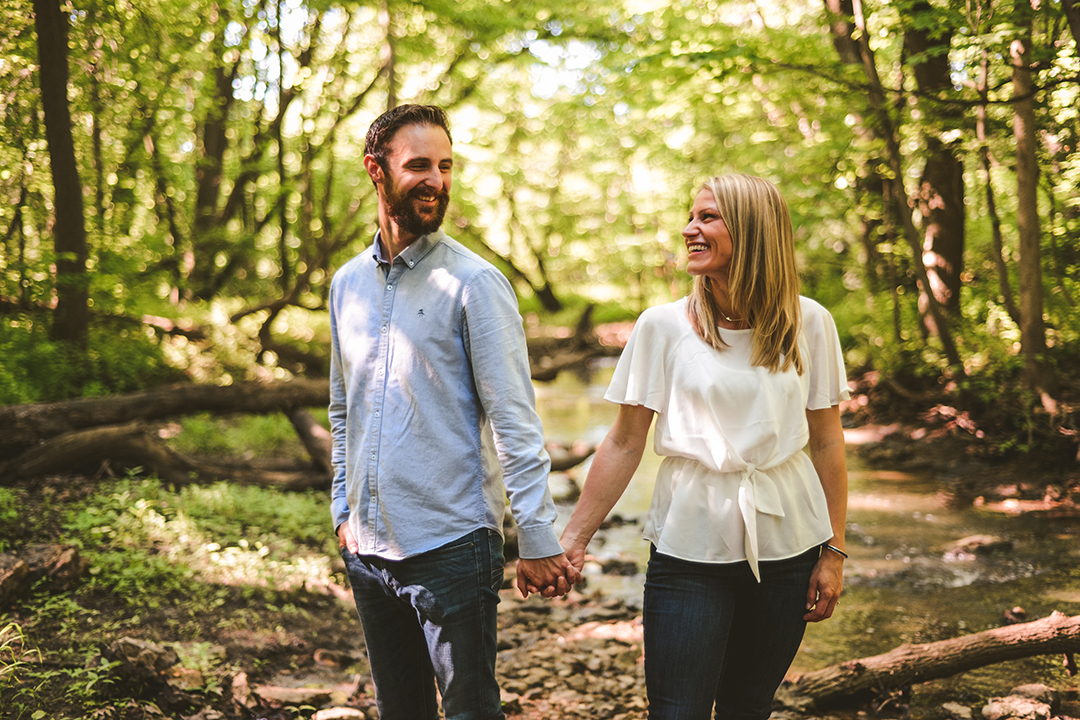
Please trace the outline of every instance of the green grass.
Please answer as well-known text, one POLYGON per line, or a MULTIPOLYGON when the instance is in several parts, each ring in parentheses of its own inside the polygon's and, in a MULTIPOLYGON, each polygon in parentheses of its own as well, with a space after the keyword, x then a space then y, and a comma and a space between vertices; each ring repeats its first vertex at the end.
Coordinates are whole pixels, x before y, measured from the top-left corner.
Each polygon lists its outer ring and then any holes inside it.
POLYGON ((223 417, 203 413, 185 417, 176 427, 179 431, 170 441, 174 448, 186 454, 216 456, 237 454, 237 448, 242 448, 245 457, 278 456, 306 458, 307 453, 287 417, 279 413, 264 415, 250 415, 223 417))

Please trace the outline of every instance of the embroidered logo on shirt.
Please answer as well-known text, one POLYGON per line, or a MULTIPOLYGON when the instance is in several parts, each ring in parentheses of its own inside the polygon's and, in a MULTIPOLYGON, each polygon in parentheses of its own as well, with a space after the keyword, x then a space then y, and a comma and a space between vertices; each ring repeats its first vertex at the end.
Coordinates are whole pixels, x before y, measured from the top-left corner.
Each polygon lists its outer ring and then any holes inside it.
POLYGON ((420 317, 424 317, 425 315, 424 311, 422 308, 418 310, 417 316, 420 317))

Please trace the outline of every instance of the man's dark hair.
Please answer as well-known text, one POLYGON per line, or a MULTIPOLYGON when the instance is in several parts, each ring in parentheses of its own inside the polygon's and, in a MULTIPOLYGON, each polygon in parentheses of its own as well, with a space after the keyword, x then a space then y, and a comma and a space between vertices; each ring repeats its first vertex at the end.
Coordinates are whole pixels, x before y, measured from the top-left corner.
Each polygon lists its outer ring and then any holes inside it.
POLYGON ((368 129, 365 142, 364 154, 373 156, 382 167, 386 167, 387 148, 398 130, 409 125, 433 125, 443 129, 452 145, 452 139, 447 114, 443 109, 436 106, 427 105, 405 104, 396 107, 379 116, 368 129))

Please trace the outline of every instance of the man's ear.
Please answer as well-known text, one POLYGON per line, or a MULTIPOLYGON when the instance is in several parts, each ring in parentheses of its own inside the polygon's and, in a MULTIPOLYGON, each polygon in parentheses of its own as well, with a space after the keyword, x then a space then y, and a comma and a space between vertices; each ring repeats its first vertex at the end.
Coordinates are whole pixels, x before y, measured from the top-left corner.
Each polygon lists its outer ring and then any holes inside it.
POLYGON ((372 155, 369 154, 364 156, 363 161, 365 167, 371 179, 374 183, 379 184, 383 181, 384 171, 377 159, 372 155))

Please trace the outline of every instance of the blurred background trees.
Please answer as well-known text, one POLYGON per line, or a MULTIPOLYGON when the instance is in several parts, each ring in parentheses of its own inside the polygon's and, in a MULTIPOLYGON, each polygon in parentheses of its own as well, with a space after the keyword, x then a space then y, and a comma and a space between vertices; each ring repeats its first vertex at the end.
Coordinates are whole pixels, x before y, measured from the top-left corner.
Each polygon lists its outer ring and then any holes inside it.
POLYGON ((894 402, 948 403, 1010 429, 1017 445, 1032 449, 1034 425, 1068 436, 1077 388, 1077 279, 1080 260, 1080 56, 1080 15, 1072 0, 895 0, 759 3, 687 0, 353 2, 349 0, 11 0, 0 11, 0 402, 13 403, 134 389, 181 377, 214 382, 325 373, 327 326, 323 305, 333 270, 369 242, 375 229, 374 194, 361 165, 364 131, 375 115, 400 102, 438 103, 449 109, 459 161, 446 230, 502 268, 517 289, 531 326, 571 325, 590 303, 597 322, 632 318, 645 307, 680 296, 688 289, 680 231, 693 190, 708 174, 737 171, 765 176, 782 187, 795 217, 806 294, 821 300, 837 317, 852 377, 874 378, 894 402))

